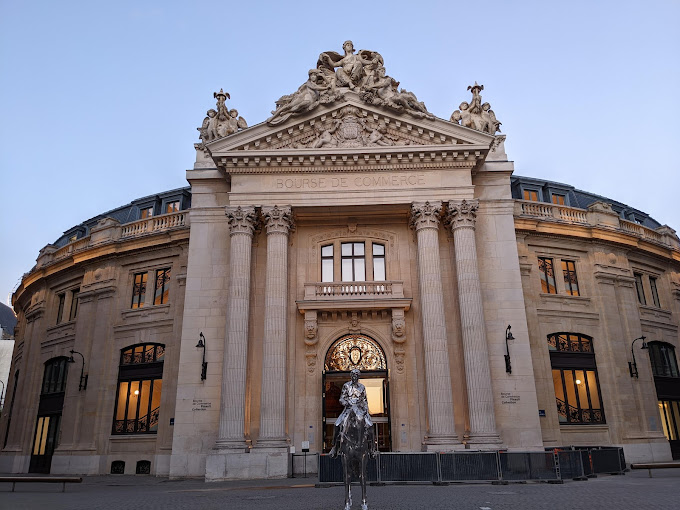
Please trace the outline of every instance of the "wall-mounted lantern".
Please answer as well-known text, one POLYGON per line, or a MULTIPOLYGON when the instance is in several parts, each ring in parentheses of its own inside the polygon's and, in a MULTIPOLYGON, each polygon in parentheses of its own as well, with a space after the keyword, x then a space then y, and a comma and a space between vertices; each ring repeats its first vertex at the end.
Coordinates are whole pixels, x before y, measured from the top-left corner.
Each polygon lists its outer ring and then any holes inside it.
POLYGON ((77 354, 81 356, 82 361, 80 378, 79 383, 79 391, 87 389, 88 378, 89 374, 84 374, 84 369, 85 363, 83 354, 77 351, 70 350, 71 355, 66 362, 71 363, 75 363, 73 356, 73 354, 77 354))
POLYGON ((203 354, 201 374, 201 381, 205 380, 207 377, 207 362, 205 361, 206 341, 204 336, 202 332, 200 332, 198 344, 195 347, 203 349, 203 354))
POLYGON ((511 327, 509 324, 506 329, 505 338, 506 350, 506 354, 504 355, 506 368, 506 373, 512 373, 508 342, 510 340, 515 340, 511 332, 511 327))
POLYGON ((647 339, 644 335, 633 340, 631 346, 632 362, 628 362, 629 368, 630 376, 635 378, 639 378, 637 366, 634 353, 634 345, 637 340, 642 340, 641 349, 648 350, 648 345, 645 340, 647 339))

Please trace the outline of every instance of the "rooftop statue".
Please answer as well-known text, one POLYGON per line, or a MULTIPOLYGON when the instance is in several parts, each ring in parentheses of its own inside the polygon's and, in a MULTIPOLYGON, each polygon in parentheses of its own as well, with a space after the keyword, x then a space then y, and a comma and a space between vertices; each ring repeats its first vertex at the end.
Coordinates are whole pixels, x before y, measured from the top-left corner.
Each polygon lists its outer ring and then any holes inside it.
POLYGON ((466 127, 494 135, 499 132, 501 123, 496 119, 495 113, 491 110, 488 102, 482 103, 480 92, 485 89, 483 85, 478 85, 476 81, 473 86, 467 86, 473 95, 471 103, 464 101, 460 104, 459 109, 454 111, 451 116, 450 121, 466 127))
POLYGON ((363 49, 356 54, 352 41, 347 41, 343 44, 344 56, 330 50, 319 55, 316 68, 309 71, 309 78, 295 93, 283 96, 275 102, 277 107, 267 121, 271 125, 276 125, 295 115, 299 115, 312 110, 320 104, 332 103, 343 98, 347 92, 353 91, 359 94, 362 100, 370 104, 383 106, 418 117, 434 119, 433 115, 428 112, 423 102, 418 101, 414 94, 403 89, 398 89, 399 82, 386 75, 383 57, 377 52, 363 49))
POLYGON ((247 123, 243 117, 239 116, 237 109, 228 110, 226 106, 226 99, 230 97, 229 93, 221 90, 214 93, 214 98, 218 100, 216 106, 217 110, 211 109, 207 111, 207 116, 204 120, 201 127, 196 129, 200 132, 199 137, 203 144, 227 136, 247 127, 247 123))

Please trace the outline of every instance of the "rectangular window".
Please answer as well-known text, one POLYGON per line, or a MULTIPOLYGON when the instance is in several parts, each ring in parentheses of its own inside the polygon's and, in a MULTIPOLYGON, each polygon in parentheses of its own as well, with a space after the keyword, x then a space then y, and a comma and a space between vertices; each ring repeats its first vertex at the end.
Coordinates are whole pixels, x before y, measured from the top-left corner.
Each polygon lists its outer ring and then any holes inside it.
POLYGON ((166 268, 162 269, 156 270, 155 286, 154 297, 154 305, 165 304, 168 302, 169 289, 170 275, 170 268, 166 268))
POLYGON ((140 210, 140 219, 142 219, 149 218, 153 216, 154 209, 153 207, 149 207, 140 210))
POLYGON ((373 281, 386 281, 385 256, 385 246, 381 244, 374 243, 372 244, 373 266, 373 281))
POLYGON ((365 281, 365 259, 364 242, 355 242, 353 243, 341 243, 341 263, 342 281, 365 281))
POLYGON ((321 246, 321 282, 334 282, 334 264, 333 245, 321 246))
POLYGON ((588 424, 605 423, 604 415, 599 394, 597 375, 596 370, 553 369, 552 373, 558 413, 559 422, 566 424, 588 424))
POLYGON ((580 296, 579 290, 575 266, 575 262, 563 260, 562 263, 562 267, 564 278, 565 283, 565 287, 567 294, 574 296, 580 296))
POLYGON ((661 307, 657 288, 657 278, 655 277, 651 277, 650 275, 649 279, 652 297, 654 305, 655 306, 659 308, 661 307))
POLYGON ((162 379, 150 379, 146 380, 120 381, 118 385, 117 400, 113 434, 152 433, 156 433, 158 429, 158 423, 162 385, 162 379))
POLYGON ((180 202, 178 201, 174 201, 172 202, 168 202, 166 205, 165 214, 169 213, 178 212, 180 209, 180 202))
POLYGON ((546 293, 557 294, 555 283, 553 260, 552 258, 539 257, 538 259, 539 271, 541 280, 542 292, 546 293))
POLYGON ((63 315, 65 303, 65 293, 62 293, 58 295, 58 308, 57 315, 56 324, 60 324, 63 320, 63 315))
POLYGON ((638 300, 641 305, 646 305, 646 301, 644 291, 643 285, 642 274, 638 273, 634 273, 635 283, 637 294, 638 300))
POLYGON ((680 439, 680 401, 669 400, 667 401, 659 401, 658 404, 664 434, 668 440, 676 441, 676 440, 680 439))
POLYGON ((69 316, 69 320, 73 320, 76 318, 78 309, 79 294, 80 290, 76 288, 76 290, 71 291, 71 304, 69 316))
POLYGON ((131 308, 134 309, 143 307, 144 305, 147 283, 147 273, 146 272, 142 273, 138 273, 134 275, 133 290, 131 308))
POLYGON ((566 205, 566 200, 565 195, 557 194, 552 194, 552 203, 558 205, 566 205))
POLYGON ((524 200, 533 201, 539 201, 538 195, 538 191, 534 190, 529 190, 525 189, 523 192, 523 196, 524 200))

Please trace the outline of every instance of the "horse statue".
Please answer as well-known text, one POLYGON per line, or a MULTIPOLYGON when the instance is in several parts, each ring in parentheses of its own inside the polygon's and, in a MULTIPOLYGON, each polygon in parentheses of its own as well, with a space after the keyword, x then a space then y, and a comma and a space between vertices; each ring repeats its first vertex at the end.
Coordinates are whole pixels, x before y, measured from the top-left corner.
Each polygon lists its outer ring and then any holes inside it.
POLYGON ((365 386, 358 382, 360 372, 357 368, 351 371, 351 380, 343 385, 340 401, 345 407, 335 424, 333 446, 330 455, 333 459, 340 454, 342 462, 345 493, 345 503, 344 510, 350 510, 352 504, 351 491, 351 479, 354 474, 359 480, 362 492, 361 506, 362 510, 367 510, 366 495, 366 468, 368 456, 375 457, 376 453, 372 421, 369 414, 365 386))

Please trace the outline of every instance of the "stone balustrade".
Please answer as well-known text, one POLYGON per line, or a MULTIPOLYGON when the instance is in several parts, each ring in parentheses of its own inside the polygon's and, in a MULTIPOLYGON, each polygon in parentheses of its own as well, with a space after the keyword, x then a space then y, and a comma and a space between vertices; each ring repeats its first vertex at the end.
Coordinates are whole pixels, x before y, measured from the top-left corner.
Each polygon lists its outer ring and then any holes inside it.
POLYGON ((403 281, 358 281, 356 282, 317 282, 304 284, 304 299, 296 302, 300 311, 311 310, 332 310, 349 309, 366 310, 370 309, 377 310, 383 309, 402 308, 406 310, 410 308, 411 298, 405 297, 403 281))
POLYGON ((104 218, 99 224, 92 228, 89 235, 76 240, 64 246, 58 248, 52 245, 48 245, 42 249, 37 261, 37 267, 44 267, 69 257, 75 254, 108 242, 114 242, 167 231, 178 228, 188 227, 189 223, 188 211, 181 211, 136 221, 122 225, 112 218, 104 218))
POLYGON ((147 218, 123 225, 121 233, 121 238, 137 237, 143 235, 160 232, 174 228, 186 226, 188 218, 187 211, 180 211, 178 212, 147 218))
POLYGON ((646 241, 650 241, 680 251, 680 242, 676 234, 670 227, 662 226, 655 230, 621 218, 605 204, 597 203, 590 206, 587 210, 560 205, 539 202, 515 200, 514 216, 521 218, 537 218, 543 220, 598 227, 613 228, 642 239, 646 241))

